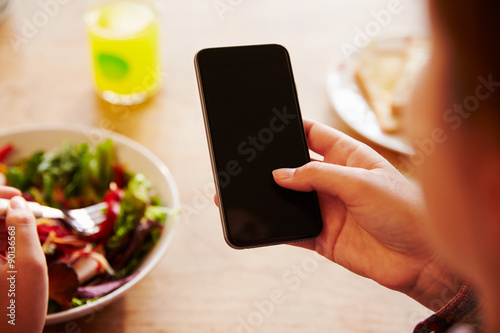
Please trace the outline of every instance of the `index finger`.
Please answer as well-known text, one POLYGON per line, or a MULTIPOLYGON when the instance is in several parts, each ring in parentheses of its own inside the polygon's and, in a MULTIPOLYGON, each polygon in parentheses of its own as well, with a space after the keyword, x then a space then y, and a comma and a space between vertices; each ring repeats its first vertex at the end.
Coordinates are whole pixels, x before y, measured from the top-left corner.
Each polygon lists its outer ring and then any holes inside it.
POLYGON ((11 198, 15 196, 19 196, 22 194, 21 191, 15 188, 9 186, 5 186, 1 185, 0 188, 0 198, 10 199, 11 198))
POLYGON ((349 155, 361 147, 365 146, 364 144, 337 130, 321 123, 306 119, 303 120, 308 145, 311 150, 323 156, 329 155, 330 161, 336 164, 346 165, 346 160, 349 155))

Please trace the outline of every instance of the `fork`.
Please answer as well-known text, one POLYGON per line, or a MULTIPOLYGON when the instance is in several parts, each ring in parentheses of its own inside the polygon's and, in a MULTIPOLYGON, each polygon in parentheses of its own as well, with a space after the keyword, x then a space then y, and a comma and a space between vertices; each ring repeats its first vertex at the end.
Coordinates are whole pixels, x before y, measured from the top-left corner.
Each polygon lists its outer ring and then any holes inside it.
MULTIPOLYGON (((50 207, 41 205, 35 202, 27 202, 28 207, 35 216, 37 218, 50 218, 61 219, 80 234, 85 236, 89 236, 93 235, 99 231, 98 226, 106 220, 105 210, 108 206, 106 202, 102 202, 94 205, 79 209, 65 210, 66 211, 50 207)), ((10 204, 10 200, 0 198, 0 216, 5 214, 10 204)))

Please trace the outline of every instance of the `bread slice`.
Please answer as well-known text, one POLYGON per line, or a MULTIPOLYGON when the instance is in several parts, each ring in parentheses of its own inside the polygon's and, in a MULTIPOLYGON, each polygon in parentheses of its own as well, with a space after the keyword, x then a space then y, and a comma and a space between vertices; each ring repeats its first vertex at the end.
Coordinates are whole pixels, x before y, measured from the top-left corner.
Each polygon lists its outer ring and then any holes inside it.
POLYGON ((407 62, 403 73, 399 80, 394 92, 394 96, 392 106, 392 112, 395 118, 399 118, 402 116, 403 112, 409 104, 414 87, 423 68, 429 59, 430 53, 430 44, 429 40, 422 38, 414 38, 407 52, 407 62))
POLYGON ((428 54, 428 45, 424 43, 417 43, 418 47, 414 47, 415 43, 410 40, 410 42, 392 44, 372 43, 360 53, 354 72, 354 77, 356 82, 370 107, 374 112, 380 127, 384 132, 391 133, 398 132, 401 128, 401 110, 405 108, 408 103, 416 77, 425 62, 421 59, 425 59, 424 55, 428 54))

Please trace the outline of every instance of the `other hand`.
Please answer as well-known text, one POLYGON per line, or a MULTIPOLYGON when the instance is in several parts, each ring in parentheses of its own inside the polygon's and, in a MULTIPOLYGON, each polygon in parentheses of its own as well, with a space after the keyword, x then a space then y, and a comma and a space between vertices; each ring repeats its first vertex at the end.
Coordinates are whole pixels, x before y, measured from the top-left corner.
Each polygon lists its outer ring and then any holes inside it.
POLYGON ((10 199, 10 204, 5 217, 0 219, 0 332, 21 332, 26 333, 39 332, 43 330, 47 310, 48 294, 48 277, 45 257, 38 237, 35 218, 28 208, 19 191, 10 187, 0 186, 0 197, 10 199))

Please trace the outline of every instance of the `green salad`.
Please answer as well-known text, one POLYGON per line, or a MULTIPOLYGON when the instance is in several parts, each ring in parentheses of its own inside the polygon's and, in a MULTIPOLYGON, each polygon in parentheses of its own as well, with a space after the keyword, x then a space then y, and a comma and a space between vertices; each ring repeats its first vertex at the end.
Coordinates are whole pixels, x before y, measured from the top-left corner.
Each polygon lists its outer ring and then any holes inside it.
POLYGON ((65 144, 59 149, 45 152, 41 151, 35 153, 28 158, 13 164, 3 163, 15 146, 9 144, 0 148, 0 175, 6 184, 20 189, 27 200, 64 210, 86 207, 104 201, 108 206, 103 212, 106 216, 97 233, 91 236, 82 236, 74 231, 61 220, 42 218, 37 220, 38 235, 47 260, 49 276, 49 314, 85 304, 105 295, 132 279, 144 257, 157 243, 164 229, 167 216, 174 213, 171 209, 162 206, 160 199, 152 194, 151 184, 144 175, 130 170, 117 157, 113 141, 109 139, 96 146, 85 143, 75 145, 65 144))

